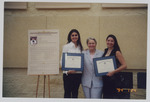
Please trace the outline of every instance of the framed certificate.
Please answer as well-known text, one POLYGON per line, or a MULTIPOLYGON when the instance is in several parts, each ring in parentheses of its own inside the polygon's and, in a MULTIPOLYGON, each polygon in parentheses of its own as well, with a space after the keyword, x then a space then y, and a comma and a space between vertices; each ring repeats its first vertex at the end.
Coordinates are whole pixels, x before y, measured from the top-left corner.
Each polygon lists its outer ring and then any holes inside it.
POLYGON ((63 53, 62 58, 62 70, 67 70, 65 71, 69 70, 82 71, 83 71, 84 63, 84 54, 80 53, 63 53))
POLYGON ((102 76, 107 74, 107 73, 112 71, 116 69, 117 68, 116 63, 115 56, 109 56, 107 57, 94 58, 93 60, 94 66, 96 76, 102 76))

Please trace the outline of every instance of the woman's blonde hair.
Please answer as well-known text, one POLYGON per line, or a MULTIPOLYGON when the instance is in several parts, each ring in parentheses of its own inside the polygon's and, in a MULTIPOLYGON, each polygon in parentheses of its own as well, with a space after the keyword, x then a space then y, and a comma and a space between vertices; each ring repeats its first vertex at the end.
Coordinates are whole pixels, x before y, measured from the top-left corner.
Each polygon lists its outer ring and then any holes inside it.
POLYGON ((94 40, 97 45, 97 42, 95 38, 91 37, 90 37, 86 40, 87 46, 89 41, 90 40, 94 40))

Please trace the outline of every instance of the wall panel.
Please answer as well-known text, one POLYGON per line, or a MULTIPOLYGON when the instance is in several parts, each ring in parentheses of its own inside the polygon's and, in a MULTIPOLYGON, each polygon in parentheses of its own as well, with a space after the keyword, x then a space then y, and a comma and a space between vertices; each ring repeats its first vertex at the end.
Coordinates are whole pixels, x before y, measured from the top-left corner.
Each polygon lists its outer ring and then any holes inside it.
POLYGON ((4 62, 4 67, 27 67, 28 49, 28 30, 33 29, 45 29, 46 27, 46 17, 19 17, 5 16, 4 21, 4 62))
POLYGON ((143 15, 144 16, 140 16, 134 15, 136 16, 104 16, 100 17, 100 42, 101 48, 105 48, 106 46, 106 40, 105 40, 108 34, 112 34, 116 35, 117 38, 121 49, 127 63, 128 67, 128 69, 145 69, 146 67, 146 62, 147 44, 147 17, 143 15))

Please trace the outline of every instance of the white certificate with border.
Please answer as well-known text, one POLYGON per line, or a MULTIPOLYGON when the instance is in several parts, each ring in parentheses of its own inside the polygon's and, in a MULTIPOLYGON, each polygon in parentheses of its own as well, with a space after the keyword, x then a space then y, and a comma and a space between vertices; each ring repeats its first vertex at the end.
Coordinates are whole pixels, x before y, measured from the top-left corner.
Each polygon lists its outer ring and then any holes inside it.
POLYGON ((81 57, 79 56, 69 56, 65 55, 65 68, 81 68, 81 57))
POLYGON ((116 68, 116 63, 115 56, 107 56, 109 57, 105 57, 95 58, 93 59, 94 67, 96 76, 102 76, 107 74, 107 73, 112 71, 116 69, 117 67, 116 68))
POLYGON ((62 70, 71 70, 82 71, 84 66, 84 54, 80 53, 63 53, 62 60, 62 70))
POLYGON ((96 62, 98 71, 98 73, 109 72, 113 71, 114 69, 113 59, 106 59, 104 60, 100 60, 96 62))

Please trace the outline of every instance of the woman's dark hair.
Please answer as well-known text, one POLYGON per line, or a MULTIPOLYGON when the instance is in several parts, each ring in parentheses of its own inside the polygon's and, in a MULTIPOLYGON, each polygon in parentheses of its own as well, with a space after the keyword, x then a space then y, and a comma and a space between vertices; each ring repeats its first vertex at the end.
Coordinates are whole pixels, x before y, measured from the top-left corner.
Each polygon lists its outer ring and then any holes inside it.
POLYGON ((118 44, 117 38, 112 34, 111 34, 107 36, 106 40, 110 37, 114 39, 114 48, 116 51, 120 51, 121 52, 120 48, 118 44))
POLYGON ((79 30, 73 29, 69 32, 68 37, 68 42, 66 43, 70 43, 72 41, 71 38, 71 34, 74 32, 78 34, 77 47, 79 45, 81 49, 79 50, 83 51, 83 47, 81 43, 80 33, 77 31, 79 30))

